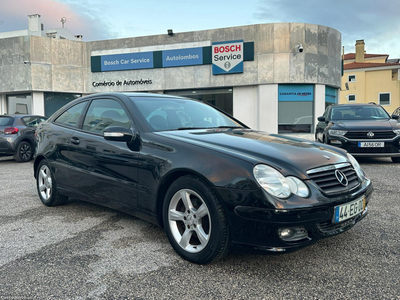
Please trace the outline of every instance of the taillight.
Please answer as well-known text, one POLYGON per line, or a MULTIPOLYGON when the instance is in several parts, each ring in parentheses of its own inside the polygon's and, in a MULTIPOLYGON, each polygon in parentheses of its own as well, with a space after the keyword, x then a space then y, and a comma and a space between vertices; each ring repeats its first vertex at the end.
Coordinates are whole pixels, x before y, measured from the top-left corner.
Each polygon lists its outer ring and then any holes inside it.
POLYGON ((4 132, 6 135, 17 134, 19 130, 17 129, 19 128, 13 127, 8 127, 4 129, 4 132))

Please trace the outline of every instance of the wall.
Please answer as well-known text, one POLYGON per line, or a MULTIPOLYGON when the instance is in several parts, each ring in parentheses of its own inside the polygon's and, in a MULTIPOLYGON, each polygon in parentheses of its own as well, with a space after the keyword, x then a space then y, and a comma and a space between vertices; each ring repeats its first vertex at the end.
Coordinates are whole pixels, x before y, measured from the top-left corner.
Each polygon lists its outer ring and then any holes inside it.
POLYGON ((244 61, 244 73, 225 75, 212 75, 211 65, 201 65, 203 66, 139 70, 131 70, 115 72, 92 73, 88 64, 87 69, 87 93, 110 91, 155 91, 173 89, 184 89, 235 86, 250 86, 262 84, 291 83, 304 83, 325 84, 340 87, 341 59, 340 55, 341 41, 341 33, 331 28, 319 25, 299 23, 276 23, 274 24, 262 24, 193 32, 175 33, 172 37, 166 34, 153 36, 90 42, 86 48, 86 60, 90 61, 91 54, 98 51, 122 49, 134 52, 143 50, 143 47, 150 46, 154 47, 177 44, 192 44, 196 42, 205 42, 226 41, 242 39, 246 42, 254 41, 255 50, 254 61, 244 61), (153 83, 149 85, 101 87, 92 87, 93 82, 125 80, 139 80, 141 79, 151 79, 153 83), (296 52, 297 44, 302 44, 304 48, 303 53, 296 52))

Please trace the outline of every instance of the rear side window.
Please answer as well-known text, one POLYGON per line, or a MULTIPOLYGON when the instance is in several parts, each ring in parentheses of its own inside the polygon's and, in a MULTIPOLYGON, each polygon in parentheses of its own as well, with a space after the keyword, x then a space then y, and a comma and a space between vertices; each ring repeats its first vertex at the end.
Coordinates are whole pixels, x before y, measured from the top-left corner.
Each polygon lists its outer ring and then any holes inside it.
POLYGON ((82 115, 87 104, 87 100, 71 107, 60 115, 60 116, 55 119, 55 123, 69 126, 74 127, 78 127, 79 125, 79 121, 82 115))
POLYGON ((28 127, 37 127, 37 126, 39 122, 38 123, 38 118, 35 116, 31 116, 29 117, 24 117, 22 118, 22 122, 28 127))
POLYGON ((0 117, 0 126, 11 126, 13 124, 14 118, 8 117, 0 117))

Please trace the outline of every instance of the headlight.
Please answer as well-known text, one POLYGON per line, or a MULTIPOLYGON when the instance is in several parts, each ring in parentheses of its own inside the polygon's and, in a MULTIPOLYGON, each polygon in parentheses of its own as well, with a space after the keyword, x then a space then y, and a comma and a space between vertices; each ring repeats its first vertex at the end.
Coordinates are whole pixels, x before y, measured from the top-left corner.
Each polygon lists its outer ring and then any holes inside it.
POLYGON ((330 135, 341 136, 345 135, 347 132, 348 131, 340 130, 330 130, 328 131, 330 135))
POLYGON ((397 129, 395 130, 392 131, 397 135, 400 135, 400 129, 397 129))
POLYGON ((365 174, 358 162, 352 155, 348 153, 347 155, 349 159, 359 178, 362 180, 365 178, 365 174))
POLYGON ((296 177, 290 176, 285 178, 288 182, 292 193, 302 197, 308 197, 309 195, 309 190, 305 183, 296 177))
POLYGON ((266 165, 258 165, 253 168, 253 173, 257 181, 261 186, 264 190, 270 194, 279 198, 288 198, 292 193, 302 197, 309 197, 309 190, 305 183, 299 179, 292 176, 284 177, 280 172, 273 168, 266 165))

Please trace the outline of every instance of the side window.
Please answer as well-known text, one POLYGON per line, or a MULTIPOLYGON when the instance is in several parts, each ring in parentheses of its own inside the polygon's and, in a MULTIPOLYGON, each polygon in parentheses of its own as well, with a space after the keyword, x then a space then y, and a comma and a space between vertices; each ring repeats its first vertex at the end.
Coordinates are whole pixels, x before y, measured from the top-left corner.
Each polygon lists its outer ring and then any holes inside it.
POLYGON ((130 121, 124 109, 119 102, 109 99, 98 99, 92 101, 90 105, 84 120, 83 125, 83 130, 89 131, 95 133, 101 134, 106 127, 113 126, 121 126, 126 128, 130 128, 130 121))
POLYGON ((37 117, 35 116, 29 116, 31 117, 26 117, 22 118, 23 123, 28 127, 37 127, 38 123, 37 117))
POLYGON ((78 123, 81 116, 87 104, 87 101, 85 101, 69 108, 68 110, 64 112, 56 119, 55 118, 55 123, 74 127, 78 127, 78 123))

